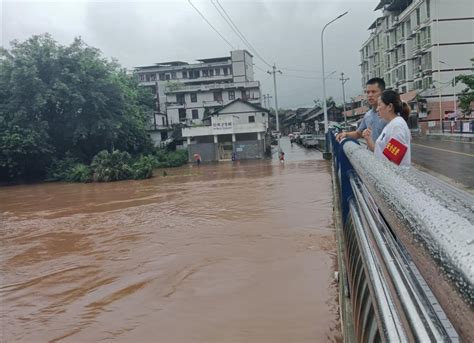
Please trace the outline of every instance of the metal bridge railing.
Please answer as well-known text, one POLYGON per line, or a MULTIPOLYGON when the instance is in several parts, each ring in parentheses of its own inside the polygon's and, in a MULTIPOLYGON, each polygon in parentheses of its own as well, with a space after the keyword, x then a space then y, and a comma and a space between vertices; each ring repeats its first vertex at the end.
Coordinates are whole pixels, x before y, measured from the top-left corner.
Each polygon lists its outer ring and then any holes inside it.
POLYGON ((339 145, 333 133, 329 132, 327 138, 332 154, 342 213, 344 257, 347 273, 346 277, 352 306, 355 336, 358 342, 405 342, 409 341, 428 342, 441 342, 474 341, 474 197, 412 168, 406 169, 375 159, 372 153, 352 139, 346 139, 339 145))

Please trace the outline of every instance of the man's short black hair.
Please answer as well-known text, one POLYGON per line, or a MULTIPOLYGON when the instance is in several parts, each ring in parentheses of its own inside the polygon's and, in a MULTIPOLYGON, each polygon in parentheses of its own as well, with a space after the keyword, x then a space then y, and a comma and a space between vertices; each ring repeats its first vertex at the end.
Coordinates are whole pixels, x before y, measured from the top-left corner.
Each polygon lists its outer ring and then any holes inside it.
POLYGON ((374 77, 376 78, 372 78, 367 81, 366 85, 377 85, 380 89, 382 91, 386 90, 385 89, 385 82, 382 78, 374 77))

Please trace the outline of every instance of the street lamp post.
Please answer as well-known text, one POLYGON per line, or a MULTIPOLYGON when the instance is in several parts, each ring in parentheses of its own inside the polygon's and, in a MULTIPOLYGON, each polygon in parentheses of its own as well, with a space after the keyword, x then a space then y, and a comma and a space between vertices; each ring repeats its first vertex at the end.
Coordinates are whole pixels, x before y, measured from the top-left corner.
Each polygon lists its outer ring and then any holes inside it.
MULTIPOLYGON (((326 92, 325 73, 324 50, 324 32, 327 27, 332 23, 339 19, 348 13, 348 11, 346 11, 346 12, 340 15, 326 24, 323 28, 321 32, 321 57, 323 81, 323 98, 324 118, 325 134, 327 134, 328 130, 328 120, 327 109, 326 92)), ((328 159, 330 158, 330 154, 328 150, 328 142, 326 141, 325 147, 325 151, 323 155, 324 159, 328 159)))

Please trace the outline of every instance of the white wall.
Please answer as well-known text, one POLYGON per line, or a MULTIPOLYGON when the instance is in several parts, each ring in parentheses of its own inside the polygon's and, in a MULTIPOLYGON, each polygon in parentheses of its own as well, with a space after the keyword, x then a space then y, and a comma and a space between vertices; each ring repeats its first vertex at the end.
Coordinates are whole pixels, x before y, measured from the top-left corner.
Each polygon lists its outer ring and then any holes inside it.
POLYGON ((244 56, 244 51, 242 50, 237 50, 235 51, 231 51, 232 64, 233 72, 233 81, 236 82, 242 82, 246 81, 246 72, 244 56))

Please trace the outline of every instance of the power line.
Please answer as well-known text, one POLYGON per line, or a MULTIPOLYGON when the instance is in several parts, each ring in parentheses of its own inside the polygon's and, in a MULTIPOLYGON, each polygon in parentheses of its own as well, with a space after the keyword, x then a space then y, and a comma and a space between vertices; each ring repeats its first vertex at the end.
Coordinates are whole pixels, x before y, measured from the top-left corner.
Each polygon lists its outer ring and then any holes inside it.
POLYGON ((191 1, 192 0, 188 0, 188 2, 196 11, 206 22, 226 43, 234 50, 235 50, 235 47, 219 32, 206 18, 194 5, 191 1))
POLYGON ((302 69, 285 68, 280 68, 280 69, 288 71, 303 72, 320 73, 322 72, 319 70, 312 70, 306 69, 308 70, 302 69))
MULTIPOLYGON (((322 79, 322 76, 318 77, 311 77, 289 74, 285 74, 287 73, 283 74, 282 73, 282 77, 294 78, 305 79, 311 79, 315 80, 318 79, 322 79)), ((334 79, 336 78, 332 78, 326 77, 326 79, 334 79)))
POLYGON ((229 26, 240 40, 242 40, 242 39, 239 34, 235 29, 228 19, 227 18, 221 11, 221 9, 217 6, 213 0, 210 0, 211 3, 217 11, 222 18, 226 21, 229 26))
POLYGON ((255 64, 254 63, 255 68, 260 69, 258 70, 265 72, 263 73, 267 73, 267 71, 255 64))
MULTIPOLYGON (((267 65, 267 66, 272 67, 258 52, 253 46, 246 38, 243 34, 239 29, 232 19, 220 3, 219 0, 215 0, 218 5, 222 10, 222 11, 228 19, 227 22, 231 27, 234 31, 255 55, 267 65)), ((222 16, 221 12, 219 11, 218 11, 221 16, 222 16)), ((212 0, 210 1, 214 4, 212 0)))

